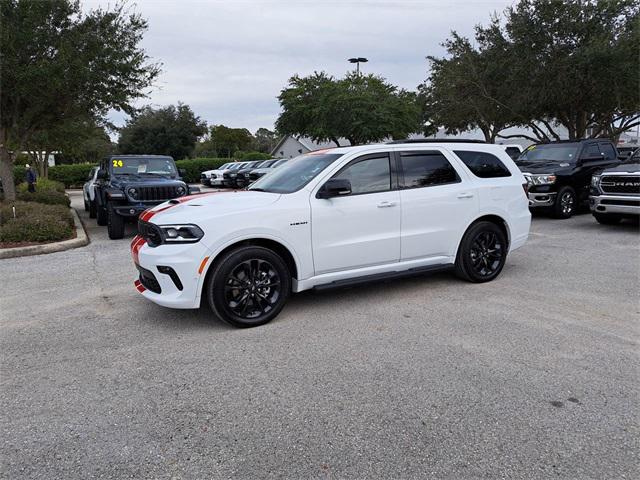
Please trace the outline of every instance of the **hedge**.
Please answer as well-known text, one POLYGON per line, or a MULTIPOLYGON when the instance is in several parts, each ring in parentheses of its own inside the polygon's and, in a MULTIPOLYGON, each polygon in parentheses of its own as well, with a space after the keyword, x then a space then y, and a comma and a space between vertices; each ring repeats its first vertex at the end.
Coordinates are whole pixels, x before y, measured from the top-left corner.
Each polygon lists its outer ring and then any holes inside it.
POLYGON ((269 154, 261 152, 257 152, 253 151, 255 152, 247 152, 241 155, 241 160, 244 161, 267 160, 272 158, 273 157, 269 154))
POLYGON ((16 199, 25 202, 36 202, 51 205, 62 205, 70 208, 70 201, 65 192, 63 183, 45 179, 38 179, 36 185, 36 191, 32 193, 28 191, 28 185, 25 183, 18 185, 17 190, 16 199))
POLYGON ((39 242, 59 241, 71 238, 74 232, 74 223, 73 218, 68 207, 60 205, 45 205, 38 203, 17 201, 10 203, 0 203, 0 243, 39 242), (15 205, 16 218, 13 217, 13 209, 15 205))
POLYGON ((186 173, 184 180, 188 183, 195 183, 199 182, 200 176, 203 171, 215 169, 226 163, 234 161, 234 159, 224 158, 197 158, 193 159, 188 159, 176 161, 177 169, 184 169, 186 173))

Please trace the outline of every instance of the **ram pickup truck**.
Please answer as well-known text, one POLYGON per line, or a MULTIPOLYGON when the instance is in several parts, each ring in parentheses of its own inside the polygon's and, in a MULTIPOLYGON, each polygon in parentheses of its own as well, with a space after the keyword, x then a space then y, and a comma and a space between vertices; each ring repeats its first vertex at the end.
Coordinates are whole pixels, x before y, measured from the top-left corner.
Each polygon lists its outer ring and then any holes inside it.
POLYGON ((592 177, 590 201, 590 208, 593 215, 600 224, 617 224, 624 218, 640 218, 640 149, 637 149, 627 160, 618 166, 607 169, 592 177))

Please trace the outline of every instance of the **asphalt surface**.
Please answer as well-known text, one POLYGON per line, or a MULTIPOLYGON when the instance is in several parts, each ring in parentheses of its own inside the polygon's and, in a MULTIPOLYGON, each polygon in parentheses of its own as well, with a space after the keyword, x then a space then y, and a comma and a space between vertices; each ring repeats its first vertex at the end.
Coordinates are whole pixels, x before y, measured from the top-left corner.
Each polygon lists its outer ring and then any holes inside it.
MULTIPOLYGON (((640 238, 637 225, 601 226, 587 214, 565 221, 535 217, 529 244, 511 255, 500 278, 488 284, 472 285, 441 274, 341 290, 296 294, 278 318, 264 327, 237 331, 213 318, 207 307, 197 311, 169 310, 148 302, 133 289, 135 274, 128 250, 133 228, 123 241, 108 241, 105 230, 81 212, 92 242, 88 247, 42 256, 0 260, 1 478, 395 478, 544 478, 599 479, 637 478, 640 474, 639 398, 640 238)), ((81 196, 73 194, 74 205, 81 208, 81 196)))

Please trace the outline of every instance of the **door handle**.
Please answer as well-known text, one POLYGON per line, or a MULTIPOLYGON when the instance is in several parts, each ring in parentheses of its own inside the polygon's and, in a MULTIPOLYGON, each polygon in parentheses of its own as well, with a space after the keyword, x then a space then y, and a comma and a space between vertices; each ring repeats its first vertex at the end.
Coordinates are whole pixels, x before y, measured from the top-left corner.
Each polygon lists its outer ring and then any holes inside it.
POLYGON ((461 193, 457 195, 458 200, 459 199, 462 199, 473 198, 474 195, 471 193, 461 193))
POLYGON ((380 202, 377 206, 379 208, 383 208, 394 207, 396 204, 396 202, 382 201, 384 202, 380 202))

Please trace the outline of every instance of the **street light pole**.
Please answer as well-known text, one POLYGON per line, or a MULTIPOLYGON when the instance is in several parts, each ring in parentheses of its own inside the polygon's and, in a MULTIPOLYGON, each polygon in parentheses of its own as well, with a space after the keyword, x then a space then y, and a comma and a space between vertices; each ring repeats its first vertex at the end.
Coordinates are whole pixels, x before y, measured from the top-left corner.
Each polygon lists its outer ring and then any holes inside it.
POLYGON ((348 59, 349 62, 353 64, 354 62, 356 65, 356 71, 358 76, 360 75, 359 64, 368 62, 368 59, 363 57, 356 57, 348 59))

